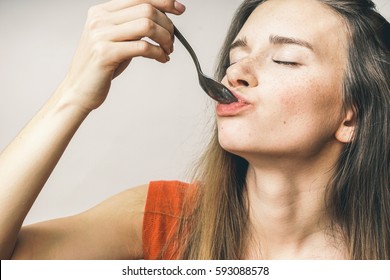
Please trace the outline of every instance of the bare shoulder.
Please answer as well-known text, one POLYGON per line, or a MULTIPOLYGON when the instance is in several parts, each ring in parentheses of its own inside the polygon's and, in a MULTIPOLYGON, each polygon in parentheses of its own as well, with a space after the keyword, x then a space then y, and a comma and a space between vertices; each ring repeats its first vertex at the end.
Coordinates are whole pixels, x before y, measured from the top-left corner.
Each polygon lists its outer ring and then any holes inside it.
POLYGON ((137 187, 131 188, 111 197, 94 207, 78 215, 57 219, 26 226, 21 230, 13 256, 13 258, 20 259, 139 259, 143 258, 142 243, 142 229, 144 209, 148 190, 148 185, 142 185, 137 187))

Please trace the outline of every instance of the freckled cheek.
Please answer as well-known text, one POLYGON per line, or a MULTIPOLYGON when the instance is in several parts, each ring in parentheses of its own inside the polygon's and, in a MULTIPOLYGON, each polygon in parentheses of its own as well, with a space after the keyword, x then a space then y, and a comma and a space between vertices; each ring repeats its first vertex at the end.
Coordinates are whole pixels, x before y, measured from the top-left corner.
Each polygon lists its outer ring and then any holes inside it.
POLYGON ((292 91, 289 91, 291 92, 281 94, 279 99, 280 105, 279 103, 281 113, 287 117, 290 116, 294 115, 298 115, 301 113, 305 103, 302 97, 298 94, 292 91))
POLYGON ((329 110, 334 110, 339 107, 341 100, 339 94, 335 89, 331 88, 327 88, 326 85, 319 85, 314 83, 310 83, 310 85, 306 87, 301 86, 284 92, 279 95, 280 106, 281 111, 285 113, 287 117, 303 115, 308 113, 321 114, 321 112, 325 112, 329 113, 329 110))

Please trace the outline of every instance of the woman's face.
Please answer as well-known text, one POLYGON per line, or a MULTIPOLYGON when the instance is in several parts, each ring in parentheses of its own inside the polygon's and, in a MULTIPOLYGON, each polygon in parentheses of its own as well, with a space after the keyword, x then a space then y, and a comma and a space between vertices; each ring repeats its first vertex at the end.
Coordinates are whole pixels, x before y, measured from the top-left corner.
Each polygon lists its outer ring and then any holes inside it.
POLYGON ((341 17, 319 1, 309 0, 269 0, 255 9, 233 42, 230 53, 231 64, 223 81, 241 100, 241 102, 228 105, 217 105, 217 120, 220 145, 227 150, 244 157, 250 155, 270 155, 285 156, 298 155, 313 156, 332 144, 341 145, 334 136, 343 121, 344 115, 342 104, 342 89, 343 77, 347 62, 347 50, 348 38, 345 24, 341 17))

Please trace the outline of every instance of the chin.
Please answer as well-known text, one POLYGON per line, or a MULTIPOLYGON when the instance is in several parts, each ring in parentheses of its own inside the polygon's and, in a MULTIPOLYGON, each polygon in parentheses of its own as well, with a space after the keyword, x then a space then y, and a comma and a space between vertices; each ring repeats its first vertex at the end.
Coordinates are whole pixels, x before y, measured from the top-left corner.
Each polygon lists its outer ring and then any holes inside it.
POLYGON ((244 141, 238 137, 231 137, 221 136, 219 133, 218 137, 218 141, 221 147, 225 150, 233 154, 239 155, 247 153, 251 150, 249 145, 244 141))

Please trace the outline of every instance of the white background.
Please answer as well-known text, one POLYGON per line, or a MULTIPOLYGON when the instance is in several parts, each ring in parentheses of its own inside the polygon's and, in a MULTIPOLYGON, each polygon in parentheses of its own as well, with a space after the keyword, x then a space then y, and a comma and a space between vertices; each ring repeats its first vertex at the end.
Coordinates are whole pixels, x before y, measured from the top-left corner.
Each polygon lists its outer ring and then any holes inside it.
POLYGON ((53 279, 60 280, 78 279, 115 280, 156 280, 165 279, 169 280, 182 279, 206 280, 211 279, 229 279, 251 280, 255 279, 276 280, 296 279, 303 280, 353 279, 360 280, 366 279, 387 280, 390 272, 390 261, 322 261, 318 260, 306 261, 259 261, 255 260, 247 261, 239 261, 235 260, 225 261, 144 261, 134 261, 15 261, 2 261, 1 280, 18 280, 22 279, 41 280, 49 280, 53 279), (241 275, 239 268, 253 268, 259 273, 259 267, 268 267, 268 275, 263 268, 261 275, 250 275, 241 275), (133 276, 123 275, 123 268, 127 273, 127 267, 136 271, 133 276), (164 267, 170 276, 162 276, 164 267), (152 270, 157 269, 154 276, 151 270, 148 275, 147 269, 152 270), (183 275, 172 276, 180 270, 183 275), (158 268, 161 272, 159 276, 158 268))
MULTIPOLYGON (((212 103, 199 87, 194 66, 188 54, 177 41, 171 62, 165 65, 143 59, 135 59, 127 70, 114 82, 108 99, 103 106, 91 114, 77 133, 28 216, 25 223, 29 223, 77 213, 89 208, 108 197, 127 188, 159 179, 186 179, 194 162, 207 140, 213 117, 212 103)), ((102 2, 98 0, 31 0, 0 0, 0 151, 7 145, 50 96, 64 77, 78 43, 89 7, 102 2)), ((213 74, 217 55, 234 11, 242 0, 181 0, 187 7, 185 14, 179 17, 171 16, 174 22, 193 46, 198 55, 205 73, 213 74)), ((385 17, 390 18, 390 0, 376 0, 377 6, 385 17)))

